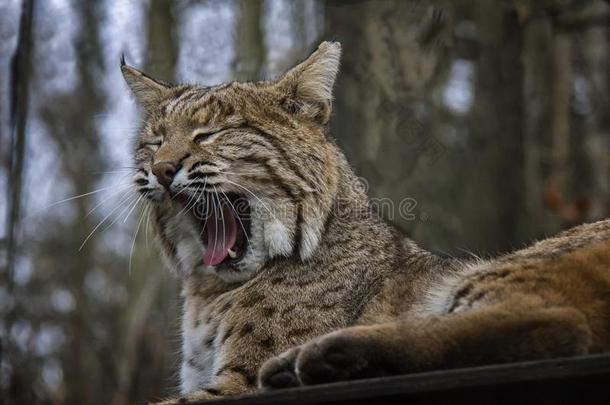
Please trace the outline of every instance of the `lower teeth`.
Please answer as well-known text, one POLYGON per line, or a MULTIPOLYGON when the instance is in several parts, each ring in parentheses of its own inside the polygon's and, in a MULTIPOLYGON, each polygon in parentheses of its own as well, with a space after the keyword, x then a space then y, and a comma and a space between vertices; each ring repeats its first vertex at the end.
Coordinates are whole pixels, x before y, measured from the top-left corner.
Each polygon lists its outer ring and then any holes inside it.
POLYGON ((235 250, 229 249, 228 250, 228 254, 231 259, 233 259, 237 258, 237 252, 233 251, 235 250))

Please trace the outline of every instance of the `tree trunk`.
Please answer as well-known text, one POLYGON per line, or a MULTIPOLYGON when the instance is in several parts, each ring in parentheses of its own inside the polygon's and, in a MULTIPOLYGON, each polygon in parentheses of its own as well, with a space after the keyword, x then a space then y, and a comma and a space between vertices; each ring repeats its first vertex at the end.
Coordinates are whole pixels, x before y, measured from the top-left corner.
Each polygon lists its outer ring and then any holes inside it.
POLYGON ((522 62, 523 32, 516 13, 508 7, 481 0, 478 9, 478 24, 480 31, 480 53, 477 65, 476 95, 473 128, 473 149, 479 158, 470 163, 472 172, 477 174, 471 179, 472 184, 464 184, 467 196, 464 212, 469 228, 467 239, 475 249, 487 253, 508 251, 518 247, 522 239, 520 235, 522 226, 524 206, 523 192, 524 188, 524 121, 523 94, 524 70, 522 62))
POLYGON ((428 114, 429 107, 426 97, 427 88, 435 78, 438 58, 437 52, 423 48, 419 41, 419 34, 424 30, 430 7, 416 1, 326 1, 326 30, 330 33, 327 37, 340 41, 343 46, 343 56, 341 70, 335 90, 334 115, 331 125, 331 133, 337 140, 358 173, 370 183, 370 194, 384 212, 385 217, 414 232, 419 224, 409 215, 399 215, 400 202, 410 203, 414 192, 420 190, 418 186, 412 187, 417 181, 418 165, 427 160, 434 161, 436 152, 434 141, 422 124, 423 118, 417 114, 428 114))
POLYGON ((549 74, 553 69, 553 31, 552 24, 547 19, 531 20, 524 30, 524 50, 523 54, 524 72, 524 105, 525 109, 524 136, 525 147, 524 178, 525 183, 524 188, 525 211, 521 238, 525 240, 533 240, 558 231, 560 227, 556 217, 545 204, 544 193, 552 168, 550 153, 552 141, 552 131, 550 126, 553 82, 553 77, 549 74))
POLYGON ((12 143, 10 148, 8 181, 10 186, 6 189, 9 206, 7 210, 6 229, 6 284, 10 293, 12 291, 14 267, 17 251, 17 231, 19 227, 24 161, 24 157, 26 141, 26 127, 29 103, 29 87, 31 71, 31 64, 30 59, 32 48, 33 5, 31 0, 24 0, 22 4, 22 12, 20 21, 18 41, 15 54, 12 62, 10 128, 13 134, 12 143))
POLYGON ((233 62, 234 76, 236 80, 246 81, 259 80, 265 58, 265 48, 263 31, 261 25, 262 20, 263 4, 262 0, 240 0, 238 4, 239 15, 236 27, 236 47, 235 58, 233 62))

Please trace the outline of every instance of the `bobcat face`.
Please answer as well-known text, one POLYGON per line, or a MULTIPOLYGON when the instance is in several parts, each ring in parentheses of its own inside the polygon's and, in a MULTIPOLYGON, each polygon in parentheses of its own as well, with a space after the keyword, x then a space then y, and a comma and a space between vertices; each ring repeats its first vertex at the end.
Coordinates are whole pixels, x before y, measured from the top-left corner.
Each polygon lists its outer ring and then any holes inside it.
POLYGON ((325 137, 325 127, 330 117, 332 88, 338 67, 340 48, 338 44, 323 43, 311 57, 276 81, 253 83, 232 83, 213 87, 195 86, 173 86, 157 81, 123 63, 123 75, 145 111, 146 117, 135 151, 136 170, 134 180, 136 189, 155 204, 158 212, 157 229, 166 256, 176 269, 185 274, 196 272, 215 273, 227 280, 247 279, 269 259, 277 256, 306 260, 315 254, 337 186, 337 163, 333 145, 325 137))

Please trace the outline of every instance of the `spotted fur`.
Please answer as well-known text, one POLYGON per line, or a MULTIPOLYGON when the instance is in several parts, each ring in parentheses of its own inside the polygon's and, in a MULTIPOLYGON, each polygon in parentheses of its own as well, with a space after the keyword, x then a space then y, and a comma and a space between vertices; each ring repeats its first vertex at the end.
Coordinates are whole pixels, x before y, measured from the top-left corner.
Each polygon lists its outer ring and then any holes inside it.
POLYGON ((181 382, 183 397, 170 403, 241 394, 261 388, 275 388, 452 367, 587 353, 610 349, 610 220, 582 226, 531 247, 490 261, 463 262, 443 259, 425 251, 375 215, 346 160, 326 132, 332 108, 332 89, 339 65, 340 45, 325 42, 305 61, 274 81, 251 83, 231 83, 213 87, 189 85, 174 86, 155 80, 127 65, 121 66, 125 78, 144 110, 145 122, 135 148, 135 187, 154 203, 153 214, 157 238, 166 262, 183 280, 184 307, 181 382), (248 203, 250 212, 248 249, 241 259, 227 266, 204 266, 200 223, 187 211, 195 203, 228 193, 241 195, 248 203), (156 163, 169 162, 176 170, 166 189, 152 170, 156 163))

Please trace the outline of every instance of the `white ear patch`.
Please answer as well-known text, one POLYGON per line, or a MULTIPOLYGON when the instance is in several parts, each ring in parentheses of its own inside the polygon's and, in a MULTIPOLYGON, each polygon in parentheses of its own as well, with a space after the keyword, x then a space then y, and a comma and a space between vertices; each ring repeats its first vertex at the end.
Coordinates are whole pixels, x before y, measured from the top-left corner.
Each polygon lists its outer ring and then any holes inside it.
POLYGON ((197 227, 187 215, 179 215, 179 208, 171 205, 172 215, 166 222, 164 231, 167 238, 173 241, 176 249, 176 256, 170 260, 165 260, 169 267, 174 270, 183 278, 191 275, 202 262, 202 255, 203 247, 199 237, 197 227))

